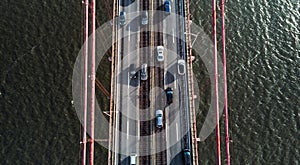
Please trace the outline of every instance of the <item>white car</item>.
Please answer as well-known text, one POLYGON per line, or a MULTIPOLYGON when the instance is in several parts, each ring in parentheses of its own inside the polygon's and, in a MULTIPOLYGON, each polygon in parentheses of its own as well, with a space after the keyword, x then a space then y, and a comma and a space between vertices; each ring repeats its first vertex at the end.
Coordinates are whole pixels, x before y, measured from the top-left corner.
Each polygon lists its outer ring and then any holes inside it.
POLYGON ((161 110, 156 110, 156 125, 158 128, 162 128, 163 126, 163 111, 161 110))
POLYGON ((185 73, 185 61, 183 59, 179 59, 178 62, 178 74, 180 75, 184 75, 185 73))
POLYGON ((130 155, 130 165, 136 165, 136 160, 137 154, 133 153, 131 154, 130 155))
POLYGON ((157 59, 159 62, 164 61, 164 54, 163 56, 164 47, 162 46, 157 46, 157 59))

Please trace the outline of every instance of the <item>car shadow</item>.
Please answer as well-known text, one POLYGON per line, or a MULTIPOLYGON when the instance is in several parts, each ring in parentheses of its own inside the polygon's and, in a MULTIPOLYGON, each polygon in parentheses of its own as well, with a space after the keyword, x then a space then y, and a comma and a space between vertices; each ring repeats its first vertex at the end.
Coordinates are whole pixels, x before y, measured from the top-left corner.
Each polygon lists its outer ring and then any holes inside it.
POLYGON ((135 0, 122 0, 120 6, 121 6, 125 7, 130 5, 131 4, 135 2, 135 0))
MULTIPOLYGON (((175 81, 175 77, 173 73, 171 73, 168 71, 167 71, 165 75, 165 84, 168 85, 174 82, 175 81)), ((168 70, 177 71, 177 65, 175 64, 173 64, 168 70)))

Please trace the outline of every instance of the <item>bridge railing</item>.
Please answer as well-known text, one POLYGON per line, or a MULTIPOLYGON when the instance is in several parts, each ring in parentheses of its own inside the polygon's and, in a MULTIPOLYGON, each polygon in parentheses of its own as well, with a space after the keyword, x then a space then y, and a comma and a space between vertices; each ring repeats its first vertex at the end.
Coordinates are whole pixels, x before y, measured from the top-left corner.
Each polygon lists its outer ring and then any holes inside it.
POLYGON ((112 51, 111 56, 112 54, 111 61, 111 72, 112 70, 111 79, 111 87, 110 104, 109 123, 110 123, 109 132, 109 141, 108 160, 108 165, 112 165, 114 161, 114 159, 117 159, 113 156, 114 152, 112 150, 115 138, 114 132, 113 129, 115 124, 116 126, 116 122, 115 117, 116 113, 114 113, 116 109, 115 104, 115 100, 116 92, 115 87, 116 81, 115 76, 116 78, 115 72, 117 64, 116 58, 118 50, 117 43, 117 36, 118 38, 116 31, 117 26, 116 17, 118 14, 118 0, 114 0, 113 5, 112 25, 113 26, 112 29, 113 29, 112 34, 112 51))
POLYGON ((192 49, 190 27, 191 21, 190 14, 190 10, 189 6, 190 6, 189 0, 185 0, 184 2, 185 16, 186 41, 187 41, 186 47, 187 53, 187 60, 188 78, 189 80, 188 85, 189 93, 190 119, 191 132, 192 140, 191 138, 192 144, 192 149, 193 161, 193 165, 198 165, 198 148, 197 137, 196 120, 195 105, 194 101, 195 97, 194 88, 194 83, 193 68, 192 63, 194 59, 194 57, 192 54, 192 49))

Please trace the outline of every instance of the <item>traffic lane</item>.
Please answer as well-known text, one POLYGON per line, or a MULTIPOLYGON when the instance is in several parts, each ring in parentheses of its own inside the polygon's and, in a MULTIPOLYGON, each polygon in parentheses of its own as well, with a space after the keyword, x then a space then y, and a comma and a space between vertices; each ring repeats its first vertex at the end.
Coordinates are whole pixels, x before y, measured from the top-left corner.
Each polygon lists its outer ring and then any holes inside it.
POLYGON ((168 147, 172 146, 174 147, 168 149, 168 162, 170 162, 177 154, 181 152, 181 145, 177 145, 173 146, 173 145, 178 143, 180 144, 182 136, 181 131, 181 122, 180 107, 181 101, 179 97, 180 96, 180 92, 178 87, 177 78, 177 54, 171 51, 167 51, 166 53, 165 70, 166 70, 165 77, 165 88, 170 87, 172 87, 174 92, 173 97, 173 103, 165 107, 165 112, 168 118, 168 123, 166 123, 168 126, 166 131, 167 135, 167 139, 168 147))
MULTIPOLYGON (((168 119, 168 121, 166 124, 168 129, 165 131, 169 132, 166 134, 170 135, 167 137, 169 145, 168 143, 168 145, 169 147, 175 145, 176 143, 180 143, 181 139, 183 136, 183 134, 181 130, 181 124, 182 126, 181 119, 181 110, 180 106, 181 102, 181 98, 179 96, 181 95, 179 88, 173 90, 174 94, 173 95, 173 103, 172 103, 165 108, 165 113, 168 119)), ((181 146, 177 146, 177 147, 170 148, 170 152, 169 159, 172 159, 177 153, 181 151, 181 146)))
MULTIPOLYGON (((127 147, 128 146, 127 143, 128 142, 127 137, 128 131, 129 133, 128 126, 128 119, 127 117, 129 112, 128 105, 129 85, 127 84, 121 83, 121 92, 119 95, 122 99, 120 110, 120 117, 119 122, 121 122, 120 125, 120 142, 119 153, 121 153, 120 158, 121 161, 126 158, 128 154, 127 147)), ((128 59, 126 55, 128 54, 128 50, 127 43, 125 38, 124 38, 120 41, 122 42, 121 53, 123 54, 123 58, 121 62, 121 68, 127 68, 128 59)), ((120 74, 121 78, 119 80, 122 82, 124 82, 128 81, 128 73, 127 73, 123 71, 120 74)), ((121 31, 124 32, 124 30, 121 31)))
POLYGON ((182 149, 181 148, 181 142, 179 141, 174 145, 169 148, 171 156, 170 165, 183 165, 184 163, 183 155, 181 150, 178 151, 178 148, 182 149))
POLYGON ((163 25, 164 42, 164 46, 167 51, 176 52, 177 52, 177 33, 178 33, 176 28, 177 24, 176 25, 175 17, 174 15, 170 15, 170 16, 163 20, 163 25))
MULTIPOLYGON (((126 153, 126 155, 122 154, 123 155, 119 155, 119 159, 123 161, 124 159, 127 164, 126 158, 128 154, 128 146, 127 142, 129 131, 129 121, 126 116, 129 114, 124 115, 122 112, 124 112, 124 110, 129 111, 125 108, 129 106, 125 105, 124 107, 124 103, 128 103, 128 98, 130 97, 123 97, 129 95, 129 84, 127 83, 127 88, 125 84, 122 82, 128 82, 128 73, 122 68, 127 68, 128 71, 128 67, 126 67, 126 66, 128 59, 120 59, 122 53, 123 57, 127 57, 128 51, 128 46, 129 42, 127 42, 127 36, 130 42, 130 35, 123 26, 119 25, 118 36, 119 40, 118 49, 119 47, 118 66, 118 80, 117 78, 118 85, 119 95, 118 93, 119 98, 123 98, 121 103, 116 105, 120 105, 119 109, 120 111, 120 118, 117 122, 117 126, 118 125, 120 124, 120 128, 116 131, 120 131, 119 138, 116 139, 121 141, 120 142, 118 149, 119 149, 118 153, 126 153), (126 139, 125 137, 124 135, 126 135, 126 139)), ((131 7, 127 8, 123 8, 119 6, 120 10, 128 13, 132 10, 136 10, 136 6, 132 5, 131 7)), ((129 17, 128 18, 125 17, 127 20, 129 17)))
MULTIPOLYGON (((163 31, 165 36, 164 35, 165 43, 165 47, 169 50, 173 50, 171 51, 176 52, 177 44, 177 38, 179 37, 178 34, 178 30, 177 26, 178 26, 176 21, 177 15, 173 14, 168 15, 170 16, 165 17, 165 19, 163 21, 164 27, 163 31)), ((172 4, 174 4, 173 2, 172 4)))
POLYGON ((119 41, 121 41, 123 46, 123 49, 121 50, 123 53, 123 58, 121 59, 124 64, 124 66, 121 71, 121 72, 118 73, 119 75, 124 73, 128 73, 127 79, 122 79, 124 80, 117 82, 129 86, 137 87, 139 82, 138 80, 139 76, 139 72, 138 71, 140 67, 137 59, 139 59, 138 50, 137 51, 138 47, 139 44, 137 43, 138 39, 138 33, 132 33, 123 29, 121 32, 122 36, 119 37, 119 41), (132 71, 130 67, 131 64, 134 64, 134 71, 136 71, 136 74, 132 75, 129 73, 132 71), (137 77, 135 78, 129 78, 131 77, 137 77))
MULTIPOLYGON (((123 57, 122 61, 120 62, 122 70, 122 71, 118 72, 121 77, 119 80, 120 86, 122 91, 118 96, 122 97, 122 101, 120 109, 120 117, 119 121, 121 121, 120 126, 120 140, 119 153, 123 153, 120 156, 120 160, 126 159, 127 155, 129 155, 128 146, 129 126, 129 118, 127 117, 129 113, 128 105, 129 99, 129 78, 128 71, 124 71, 123 67, 124 68, 128 69, 129 58, 128 53, 129 55, 130 47, 127 45, 130 45, 130 35, 123 26, 119 26, 121 27, 119 31, 119 41, 121 41, 121 46, 122 44, 121 50, 118 52, 122 53, 123 57), (127 81, 127 85, 123 83, 127 81)), ((131 7, 131 8, 124 8, 122 11, 129 13, 131 9, 131 10, 135 7, 131 7)), ((130 20, 130 17, 125 18, 130 20)))
MULTIPOLYGON (((167 123, 166 124, 166 128, 167 138, 166 138, 168 143, 167 148, 169 151, 168 159, 171 160, 180 152, 181 152, 181 145, 176 145, 178 142, 179 144, 181 143, 181 139, 183 136, 181 132, 181 126, 179 109, 173 107, 178 107, 178 104, 173 106, 172 107, 173 102, 168 108, 166 108, 165 114, 169 119, 167 123)), ((169 160, 168 162, 170 162, 169 160)))
MULTIPOLYGON (((165 44, 169 54, 167 55, 168 63, 167 67, 168 72, 166 74, 166 82, 169 86, 173 84, 174 88, 173 87, 174 93, 174 102, 177 103, 176 108, 173 109, 173 111, 169 111, 169 116, 170 120, 168 121, 173 121, 173 123, 169 123, 170 127, 168 134, 173 135, 167 138, 172 143, 170 143, 172 147, 169 149, 169 153, 168 157, 170 164, 183 164, 182 153, 181 155, 182 149, 181 140, 186 131, 182 131, 181 127, 183 123, 182 124, 181 113, 182 109, 181 108, 183 99, 185 99, 181 97, 180 83, 179 85, 178 80, 179 75, 177 73, 177 60, 180 56, 178 49, 179 46, 176 44, 181 43, 179 35, 178 37, 179 31, 176 22, 176 17, 170 17, 164 21, 165 26, 164 30, 167 43, 165 44)), ((169 106, 172 107, 172 105, 169 106)))

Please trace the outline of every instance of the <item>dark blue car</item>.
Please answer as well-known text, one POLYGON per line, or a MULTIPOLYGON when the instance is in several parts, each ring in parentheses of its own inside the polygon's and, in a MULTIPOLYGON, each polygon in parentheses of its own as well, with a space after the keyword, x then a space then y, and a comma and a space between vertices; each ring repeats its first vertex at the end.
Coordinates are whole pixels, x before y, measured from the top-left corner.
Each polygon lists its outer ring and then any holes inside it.
POLYGON ((168 0, 167 1, 166 0, 164 4, 165 8, 165 12, 168 14, 172 13, 171 12, 171 2, 168 0))
POLYGON ((173 89, 170 87, 169 87, 165 90, 167 99, 167 104, 170 105, 173 101, 173 89))
POLYGON ((189 149, 184 149, 183 153, 184 155, 184 164, 187 165, 191 165, 191 154, 189 149))

